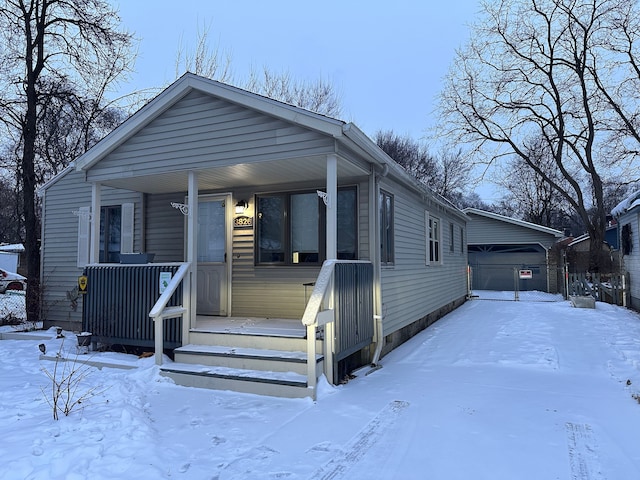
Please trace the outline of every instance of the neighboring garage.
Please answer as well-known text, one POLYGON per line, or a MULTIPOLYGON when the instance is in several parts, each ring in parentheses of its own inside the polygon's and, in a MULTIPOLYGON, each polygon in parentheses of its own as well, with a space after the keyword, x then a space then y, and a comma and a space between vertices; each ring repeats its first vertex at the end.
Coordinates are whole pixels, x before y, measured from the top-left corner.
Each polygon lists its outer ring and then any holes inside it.
POLYGON ((556 292, 556 273, 557 263, 554 258, 550 263, 548 251, 563 235, 560 231, 486 211, 472 208, 463 209, 470 220, 467 224, 467 236, 468 260, 472 273, 472 289, 477 290, 492 290, 509 291, 510 290, 556 292))

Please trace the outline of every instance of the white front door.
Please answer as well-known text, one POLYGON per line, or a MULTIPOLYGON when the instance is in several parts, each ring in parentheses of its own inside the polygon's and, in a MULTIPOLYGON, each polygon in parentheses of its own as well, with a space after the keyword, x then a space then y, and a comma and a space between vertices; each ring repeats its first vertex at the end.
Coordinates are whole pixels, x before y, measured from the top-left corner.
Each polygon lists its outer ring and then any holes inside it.
POLYGON ((227 232, 226 197, 203 197, 199 199, 197 228, 198 234, 197 273, 197 315, 227 315, 227 293, 228 289, 227 254, 227 232))

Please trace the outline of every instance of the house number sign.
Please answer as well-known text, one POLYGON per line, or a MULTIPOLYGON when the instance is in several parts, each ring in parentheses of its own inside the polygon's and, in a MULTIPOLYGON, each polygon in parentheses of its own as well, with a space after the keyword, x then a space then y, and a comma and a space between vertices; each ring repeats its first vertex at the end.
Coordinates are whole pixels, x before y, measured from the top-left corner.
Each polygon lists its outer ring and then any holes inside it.
POLYGON ((252 228, 253 226, 253 217, 245 216, 239 216, 235 218, 234 219, 234 228, 252 228))

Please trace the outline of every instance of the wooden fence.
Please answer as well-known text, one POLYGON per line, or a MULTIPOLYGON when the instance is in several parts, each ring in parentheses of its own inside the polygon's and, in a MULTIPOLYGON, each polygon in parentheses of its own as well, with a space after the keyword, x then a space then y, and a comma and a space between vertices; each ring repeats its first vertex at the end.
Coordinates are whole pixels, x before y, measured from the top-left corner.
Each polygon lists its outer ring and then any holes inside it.
POLYGON ((567 296, 580 295, 586 295, 594 297, 598 301, 623 306, 627 306, 628 280, 624 274, 575 273, 566 273, 566 280, 567 296))

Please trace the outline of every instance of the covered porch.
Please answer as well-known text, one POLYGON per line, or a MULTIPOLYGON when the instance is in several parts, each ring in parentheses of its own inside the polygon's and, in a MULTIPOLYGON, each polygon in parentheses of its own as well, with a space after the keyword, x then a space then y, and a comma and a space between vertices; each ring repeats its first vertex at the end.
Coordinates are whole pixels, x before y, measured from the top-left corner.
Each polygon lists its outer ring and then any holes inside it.
MULTIPOLYGON (((200 329, 205 314, 212 323, 232 318, 286 319, 305 326, 306 354, 316 347, 317 332, 309 333, 311 325, 334 343, 334 335, 325 333, 333 328, 336 287, 335 274, 348 262, 357 276, 360 261, 369 264, 367 324, 372 327, 380 312, 379 234, 377 225, 379 177, 387 172, 387 157, 355 126, 187 73, 78 160, 75 167, 91 186, 88 267, 98 270, 109 255, 107 224, 98 220, 113 205, 102 201, 107 192, 133 192, 138 200, 126 210, 122 208, 120 244, 115 249, 121 253, 142 252, 155 254, 154 264, 176 264, 178 269, 170 273, 146 316, 153 319, 157 363, 161 363, 168 325, 180 325, 171 341, 181 347, 204 341, 200 329)), ((325 372, 333 382, 333 367, 326 367, 325 372)), ((309 375, 309 382, 315 385, 316 375, 309 375)), ((135 285, 130 293, 138 295, 135 285)))

